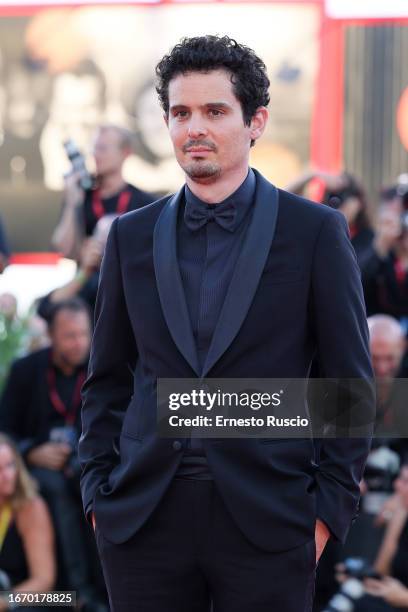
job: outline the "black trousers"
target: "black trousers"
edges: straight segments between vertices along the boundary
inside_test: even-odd
[[[248,541],[233,521],[212,481],[175,479],[161,502],[143,527],[131,538],[123,544],[113,544],[96,528],[96,539],[110,601],[111,612],[223,612],[311,612],[315,577],[315,546],[314,539],[299,547],[281,553],[272,553],[261,550]]]

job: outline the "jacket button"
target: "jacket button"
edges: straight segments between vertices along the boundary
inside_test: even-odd
[[[173,442],[173,448],[175,451],[179,451],[182,447],[182,443],[179,441],[177,440]]]

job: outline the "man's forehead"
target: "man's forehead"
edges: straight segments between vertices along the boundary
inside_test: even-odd
[[[97,131],[94,138],[94,144],[97,144],[101,142],[104,144],[107,143],[115,143],[115,144],[120,142],[120,135],[118,131],[114,128],[107,127]]]
[[[391,352],[398,351],[401,347],[401,339],[397,337],[393,336],[387,337],[381,336],[375,337],[375,336],[370,339],[370,344],[372,352],[381,353]]]
[[[181,95],[198,95],[205,96],[209,99],[213,97],[213,101],[217,101],[221,92],[227,99],[236,98],[233,91],[233,85],[231,79],[231,74],[227,71],[223,69],[217,69],[209,71],[194,71],[179,73],[172,78],[169,83],[169,96],[173,97]]]
[[[55,315],[54,323],[54,327],[57,327],[59,325],[65,326],[66,325],[80,325],[89,320],[89,316],[86,310],[74,310],[67,308],[61,308]]]

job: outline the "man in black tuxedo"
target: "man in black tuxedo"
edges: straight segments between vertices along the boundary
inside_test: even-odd
[[[212,603],[214,612],[310,612],[313,598],[315,565],[329,536],[343,541],[357,509],[361,474],[370,445],[370,439],[331,439],[315,444],[309,439],[167,439],[158,437],[156,418],[156,385],[159,378],[306,378],[316,354],[323,376],[368,379],[372,376],[363,298],[358,268],[342,214],[277,189],[248,166],[250,148],[262,134],[267,123],[268,85],[265,66],[253,51],[226,37],[206,36],[182,40],[157,66],[158,93],[178,161],[186,174],[186,184],[175,194],[115,220],[110,233],[102,265],[88,378],[83,389],[82,434],[79,446],[84,510],[95,531],[113,612],[205,612]],[[358,409],[371,411],[373,399],[369,383],[354,400]]]

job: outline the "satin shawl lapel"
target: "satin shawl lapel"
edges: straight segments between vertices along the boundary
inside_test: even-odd
[[[251,221],[246,233],[243,246],[238,258],[233,275],[212,340],[203,369],[202,376],[206,376],[211,368],[227,349],[237,334],[248,312],[258,286],[271,246],[274,235],[278,210],[278,190],[258,173],[255,171],[257,181],[254,208]]]
[[[179,207],[182,200],[184,188],[181,188],[165,205],[156,223],[153,238],[153,248],[154,266],[157,286],[163,313],[170,333],[179,350],[198,376],[200,371],[196,347],[193,335],[177,258],[177,219]]]

